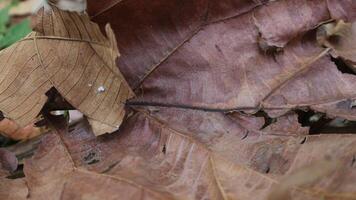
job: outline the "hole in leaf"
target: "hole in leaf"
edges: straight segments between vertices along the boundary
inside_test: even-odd
[[[86,164],[90,165],[100,162],[100,160],[94,159],[89,162]]]
[[[47,120],[43,119],[41,119],[41,120],[36,122],[34,125],[37,127],[42,127],[47,125]]]
[[[331,121],[331,119],[325,118],[324,114],[315,112],[311,110],[305,111],[299,110],[295,112],[298,114],[298,120],[302,127],[309,127],[309,134],[316,134],[321,133],[321,131],[325,125]]]
[[[280,47],[274,46],[270,46],[262,36],[262,35],[263,34],[259,33],[258,41],[259,49],[261,52],[268,56],[273,56],[274,60],[275,59],[275,55],[282,52],[284,50]]]
[[[268,174],[270,171],[270,167],[269,166],[265,169],[265,173]]]
[[[265,121],[265,123],[262,127],[261,130],[276,122],[276,119],[269,117],[267,113],[264,111],[260,111],[258,112],[252,116],[259,117],[263,117]]]
[[[219,53],[222,53],[222,51],[220,47],[216,44],[215,43],[215,47]]]
[[[327,40],[330,41],[328,42],[332,44],[336,44],[340,43],[340,39],[341,39],[339,35],[332,35],[330,36],[329,36]]]
[[[85,156],[83,158],[84,162],[89,165],[90,165],[100,162],[99,156],[98,156],[96,152],[92,151],[90,152]]]
[[[46,92],[46,97],[47,95],[48,99],[41,112],[46,113],[55,110],[73,110],[74,108],[73,106],[68,103],[54,87],[51,88],[51,89]]]
[[[166,154],[166,144],[164,144],[162,149],[162,153],[165,154]]]
[[[101,172],[103,174],[107,173],[112,169],[119,164],[119,161],[118,161],[110,165],[109,166],[109,167]]]
[[[241,139],[242,140],[246,139],[248,137],[249,133],[249,131],[246,131],[245,134]]]
[[[328,118],[325,114],[312,111],[312,110],[305,111],[301,110],[297,110],[296,112],[298,115],[298,120],[300,124],[304,127],[310,127],[309,134],[313,135],[318,134],[333,134],[338,133],[342,134],[347,133],[356,133],[356,123],[355,121],[351,121],[340,118],[333,118],[335,119]]]
[[[304,144],[306,142],[307,138],[308,137],[304,137],[302,141],[301,140],[300,144]]]
[[[331,57],[331,61],[333,61],[337,67],[337,69],[341,72],[345,74],[349,74],[356,75],[355,71],[353,71],[351,67],[345,63],[345,61],[341,58],[335,58]]]
[[[0,120],[1,122],[4,118],[5,120],[5,117],[2,111],[0,111]]]
[[[15,144],[19,142],[17,141],[11,140],[11,139],[1,135],[0,133],[0,147],[7,147]]]
[[[25,176],[23,169],[23,164],[19,165],[18,164],[17,170],[11,173],[12,174],[6,177],[6,178],[11,179],[13,179],[24,178]]]

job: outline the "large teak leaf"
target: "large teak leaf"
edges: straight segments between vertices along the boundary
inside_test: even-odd
[[[54,199],[82,199],[86,197],[93,199],[244,199],[265,199],[280,184],[285,184],[281,176],[298,174],[305,167],[312,168],[314,164],[331,162],[325,160],[325,155],[334,162],[339,162],[343,165],[331,165],[327,171],[319,170],[323,177],[313,173],[308,175],[309,182],[295,183],[287,192],[292,192],[293,199],[317,199],[321,197],[328,199],[353,199],[355,192],[352,181],[355,177],[351,163],[355,145],[355,137],[351,135],[340,136],[336,135],[299,136],[295,137],[285,136],[261,135],[261,131],[254,131],[247,119],[237,122],[217,113],[206,115],[201,111],[174,110],[162,108],[158,115],[152,116],[141,111],[130,118],[118,133],[97,138],[91,132],[87,124],[82,123],[72,128],[70,134],[64,130],[46,135],[36,155],[25,163],[25,173],[30,199],[44,199],[50,195]],[[244,137],[246,130],[242,125],[250,127],[248,137]],[[198,119],[202,126],[194,126]],[[163,123],[158,120],[167,119]],[[209,124],[214,126],[209,128]]]
[[[320,48],[316,41],[315,29],[321,24],[336,19],[354,20],[354,16],[349,9],[355,6],[353,1],[274,1],[259,7],[263,2],[255,1],[222,1],[216,5],[207,0],[184,1],[180,3],[173,1],[157,1],[154,5],[145,1],[109,1],[105,4],[93,4],[94,20],[100,23],[112,22],[113,28],[117,35],[122,55],[118,63],[120,69],[136,92],[137,97],[128,104],[135,105],[143,105],[194,108],[207,110],[224,111],[243,110],[247,111],[263,109],[272,116],[279,116],[292,109],[306,107],[327,113],[331,116],[339,116],[355,120],[355,111],[339,105],[356,98],[355,88],[356,78],[340,72],[329,58],[328,49]],[[277,52],[272,55],[262,51],[259,45],[261,39],[273,46],[283,47],[283,51]],[[184,13],[184,17],[179,14]]]
[[[108,39],[102,34],[98,26],[89,20],[88,16],[73,12],[67,12],[54,8],[49,12],[40,11],[34,22],[36,30],[30,34],[26,38],[1,52],[0,57],[1,74],[0,97],[0,108],[6,117],[14,120],[22,126],[29,124],[39,113],[47,99],[45,93],[54,86],[66,100],[87,116],[97,136],[118,129],[125,115],[124,102],[133,95],[130,88],[115,65],[115,61],[119,54],[114,34],[109,26],[105,26]]]

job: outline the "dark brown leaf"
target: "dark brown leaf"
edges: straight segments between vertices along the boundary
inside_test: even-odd
[[[220,17],[212,23],[202,17],[210,13],[224,12],[217,6],[203,9],[209,2],[185,1],[179,4],[174,1],[157,1],[153,4],[148,5],[134,1],[118,1],[110,7],[98,8],[97,4],[93,3],[96,7],[93,19],[100,23],[111,22],[114,18],[113,27],[118,37],[119,45],[122,50],[122,56],[118,63],[122,72],[136,90],[137,97],[128,104],[135,105],[142,105],[190,108],[219,111],[243,110],[251,112],[262,108],[273,117],[281,116],[292,108],[307,107],[325,112],[332,116],[337,116],[342,111],[342,117],[355,120],[355,112],[351,109],[340,110],[328,105],[337,104],[347,99],[356,99],[355,88],[356,77],[341,74],[328,56],[329,51],[318,47],[314,32],[304,34],[310,30],[315,28],[320,24],[333,18],[329,14],[329,10],[336,10],[329,5],[334,2],[318,1],[276,1],[254,9],[250,2],[232,12],[237,14],[232,17]],[[273,56],[265,54],[258,46],[259,34],[267,38],[264,33],[273,34],[267,37],[279,42],[278,46],[285,46],[283,52]],[[270,12],[273,17],[263,17]],[[278,23],[278,18],[283,19],[283,23]],[[184,13],[185,18],[176,14]],[[147,7],[155,11],[150,13]],[[177,20],[185,24],[177,24]],[[274,9],[282,11],[273,12]],[[161,20],[167,20],[166,24]],[[256,23],[262,25],[256,27]],[[256,6],[261,5],[259,1]]]

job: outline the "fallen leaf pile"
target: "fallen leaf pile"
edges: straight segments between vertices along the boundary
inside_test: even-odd
[[[64,119],[53,117],[49,119],[55,130],[45,135],[35,155],[24,162],[24,177],[16,179],[1,178],[0,183],[0,196],[6,199],[62,199],[207,199],[280,200],[291,199],[315,200],[319,199],[342,200],[356,200],[356,135],[351,133],[309,134],[309,127],[302,126],[299,113],[308,111],[322,114],[329,118],[356,120],[356,74],[343,72],[337,63],[341,62],[352,70],[355,65],[355,37],[356,3],[352,0],[281,0],[277,1],[209,0],[132,0],[128,1],[112,0],[99,1],[91,0],[89,4],[89,14],[104,30],[105,24],[110,23],[115,35],[121,55],[114,66],[112,58],[103,55],[117,55],[114,34],[109,30],[107,34],[112,48],[104,48],[96,43],[106,43],[107,39],[76,43],[54,39],[60,37],[72,38],[76,41],[79,34],[68,35],[69,31],[77,28],[57,29],[59,34],[50,40],[45,32],[35,40],[33,34],[17,44],[25,51],[34,52],[33,45],[36,41],[44,61],[41,66],[48,66],[47,72],[52,74],[60,62],[57,56],[62,56],[67,64],[73,64],[77,57],[87,62],[98,57],[113,71],[112,76],[122,73],[119,80],[127,79],[125,98],[120,98],[132,112],[115,133],[95,137],[97,130],[93,120],[113,119],[109,109],[96,116],[77,105],[88,79],[80,82],[81,90],[69,90],[73,85],[56,86],[63,76],[58,74],[57,79],[48,79],[49,75],[40,77],[51,86],[55,86],[67,101],[87,115],[89,120],[68,127]],[[82,68],[73,69],[67,76],[77,77]],[[99,64],[91,69],[85,77],[94,76],[94,71],[101,69]],[[84,40],[91,41],[100,30],[85,32],[92,35]],[[66,50],[51,56],[53,46]],[[60,22],[65,16],[49,18],[54,22]],[[44,48],[41,42],[54,43]],[[64,24],[71,26],[72,21],[68,19]],[[135,97],[130,91],[130,87],[135,91]],[[53,13],[63,13],[55,9]],[[83,53],[76,56],[75,51]]]

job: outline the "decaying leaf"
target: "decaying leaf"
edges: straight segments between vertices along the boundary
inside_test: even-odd
[[[273,117],[278,117],[293,109],[309,108],[326,113],[331,117],[339,116],[352,120],[356,119],[356,110],[337,106],[344,101],[356,99],[356,77],[341,73],[329,57],[330,50],[318,46],[315,30],[319,24],[335,19],[329,12],[340,8],[341,1],[275,1],[261,7],[259,3],[244,2],[239,8],[230,7],[231,10],[218,13],[218,7],[209,7],[206,0],[198,0],[181,3],[159,1],[156,5],[137,0],[130,2],[107,1],[112,3],[100,5],[94,3],[96,14],[93,19],[101,24],[110,21],[116,34],[121,51],[121,57],[118,61],[119,68],[136,92],[136,97],[127,103],[131,105],[141,105],[189,108],[223,112],[241,110],[251,113],[262,109]],[[261,51],[258,45],[259,38],[265,32],[273,34],[269,37],[282,41],[283,51],[272,56]],[[218,4],[229,6],[229,1],[223,1]],[[167,31],[159,31],[163,23]],[[273,13],[272,8],[284,11]],[[145,8],[151,7],[155,14]],[[269,24],[260,27],[255,24]],[[278,19],[283,19],[283,23],[279,23]],[[218,20],[211,20],[219,15]],[[185,13],[183,18],[179,13]],[[273,17],[268,17],[270,12]]]
[[[342,20],[332,23],[326,24],[320,27],[318,31],[318,42],[322,45],[333,49],[334,56],[343,58],[352,67],[356,70],[356,23],[346,23]]]
[[[1,52],[0,57],[1,74],[0,97],[0,108],[6,117],[16,121],[21,127],[31,123],[39,113],[47,99],[45,93],[53,87],[72,105],[85,114],[88,118],[96,135],[113,132],[120,126],[125,115],[124,102],[134,95],[114,63],[119,54],[114,34],[109,26],[106,26],[107,38],[102,34],[98,26],[89,20],[88,16],[73,12],[67,12],[54,8],[48,12],[40,11],[34,22],[34,31],[21,41]]]
[[[247,138],[241,140],[245,129],[234,121],[223,115],[217,113],[206,115],[201,111],[174,110],[162,108],[158,115],[151,116],[147,113],[139,112],[128,119],[118,133],[97,138],[91,133],[90,129],[86,123],[77,124],[69,133],[64,130],[46,135],[39,150],[33,158],[25,162],[25,173],[30,199],[40,199],[50,196],[54,199],[82,199],[88,197],[92,199],[233,199],[266,199],[273,189],[284,182],[280,182],[281,176],[292,174],[311,163],[317,161],[326,156],[335,158],[343,165],[339,168],[309,184],[309,187],[297,187],[298,192],[293,193],[293,199],[316,199],[320,197],[342,199],[352,199],[356,192],[353,181],[356,175],[351,164],[352,154],[355,150],[356,137],[349,135],[321,135],[301,137],[279,136],[262,135],[257,132],[252,131]],[[197,120],[203,124],[195,126]],[[63,127],[62,123],[57,123],[58,127]],[[211,127],[207,124],[216,125]]]

